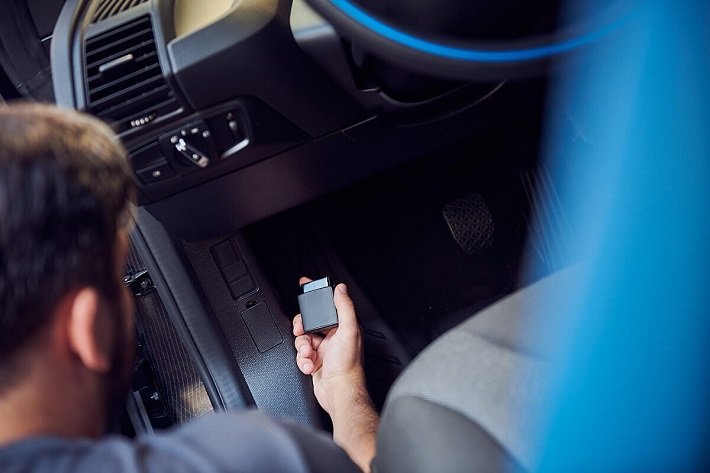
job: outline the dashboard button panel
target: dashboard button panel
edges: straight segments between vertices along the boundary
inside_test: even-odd
[[[200,168],[204,168],[208,166],[212,160],[217,158],[214,141],[209,127],[203,119],[198,121],[188,124],[170,133],[160,136],[159,141],[165,155],[172,156],[175,161],[185,166],[196,166]]]
[[[135,174],[135,181],[140,191],[138,199],[140,205],[161,200],[230,173],[247,167],[306,142],[310,139],[308,135],[266,104],[249,97],[244,97],[208,110],[192,113],[170,123],[163,123],[142,139],[124,140],[124,144],[128,150]],[[154,175],[144,171],[167,162],[168,166]]]
[[[153,142],[146,143],[130,152],[132,164],[141,183],[148,186],[160,184],[170,179],[188,175],[209,167],[226,158],[232,157],[247,147],[250,143],[246,118],[246,113],[237,106],[233,106],[210,113],[201,118],[194,118],[162,134]]]
[[[164,160],[148,168],[138,171],[137,174],[142,183],[151,184],[161,182],[171,178],[176,175],[168,162]]]

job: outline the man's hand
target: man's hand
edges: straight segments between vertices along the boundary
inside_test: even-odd
[[[366,388],[363,361],[362,341],[353,303],[344,284],[339,284],[334,291],[334,300],[339,320],[339,326],[328,331],[324,336],[315,334],[305,334],[300,313],[295,318],[293,324],[293,332],[296,337],[297,365],[303,373],[312,376],[315,395],[319,403],[332,419],[334,431],[334,439],[364,471],[369,471],[370,464],[375,452],[376,433],[379,421]],[[300,285],[309,282],[309,278],[300,278]]]
[[[330,330],[323,336],[315,334],[304,334],[302,319],[300,313],[295,317],[293,331],[296,338],[295,344],[297,351],[297,365],[304,374],[312,375],[316,398],[325,411],[333,415],[335,398],[345,392],[349,392],[355,388],[365,388],[365,379],[362,364],[362,343],[353,303],[347,293],[345,284],[339,284],[334,290],[334,301],[338,314],[339,326]],[[311,280],[302,277],[299,283],[303,284]]]

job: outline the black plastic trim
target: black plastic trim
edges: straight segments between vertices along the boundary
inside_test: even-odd
[[[298,371],[291,320],[292,314],[286,314],[283,307],[265,276],[246,239],[239,232],[231,235],[224,235],[196,242],[182,242],[183,248],[215,316],[238,364],[258,408],[277,418],[294,420],[312,428],[324,428],[324,414],[313,393],[312,379]],[[230,241],[237,254],[245,263],[257,288],[248,294],[235,300],[224,280],[210,250],[226,240]],[[265,335],[250,331],[249,310],[260,306],[274,321],[263,321],[279,334],[271,333],[276,339],[280,335],[283,341],[277,342],[272,338],[258,340],[255,335]]]
[[[146,148],[159,145],[159,137],[203,120],[210,126],[214,139],[218,139],[219,129],[218,124],[222,115],[234,111],[242,129],[245,147],[234,155],[227,157],[212,156],[213,162],[204,169],[187,169],[179,163],[175,162],[171,152],[165,153],[165,149],[159,147],[161,158],[172,163],[180,177],[149,185],[139,182],[135,182],[151,200],[156,201],[225,174],[251,165],[262,160],[306,142],[309,135],[261,102],[252,98],[245,98],[222,104],[218,107],[202,111],[168,123],[162,123],[154,130],[154,136],[146,141],[132,140],[126,137],[122,140],[132,155]],[[139,199],[139,205],[149,201],[145,199]],[[136,171],[142,170],[137,166]]]
[[[147,205],[147,209],[173,232],[186,240],[193,241],[229,232],[336,189],[345,182],[353,182],[373,167],[382,164],[372,157],[363,158],[367,150],[341,133],[336,133],[232,173],[226,174],[200,185]]]
[[[162,225],[143,209],[137,208],[137,225],[133,240],[137,246],[169,315],[185,347],[199,371],[208,394],[215,409],[242,409],[254,405],[254,401],[242,374],[236,362],[225,347],[226,342],[212,324],[211,318],[200,298],[178,252],[178,247]]]
[[[60,14],[53,32],[50,53],[51,66],[54,79],[53,83],[56,103],[61,106],[78,108],[76,87],[82,87],[83,81],[75,81],[74,78],[77,42],[74,34],[85,15],[85,9],[90,0],[67,0]]]
[[[364,110],[300,49],[294,40],[289,24],[290,0],[242,0],[234,4],[226,15],[201,29],[175,39],[168,44],[168,52],[176,79],[193,109],[200,110],[239,96],[254,96],[265,102],[281,114],[315,138],[352,124],[365,117]],[[205,78],[209,78],[209,86],[205,86]]]
[[[230,232],[277,213],[306,202],[429,153],[453,141],[482,133],[511,116],[511,109],[521,111],[521,104],[525,104],[538,94],[541,84],[537,82],[502,87],[496,94],[479,104],[457,115],[436,123],[415,127],[401,127],[373,119],[365,121],[347,129],[312,141],[237,171],[222,175],[200,185],[148,204],[145,208],[173,232],[190,242]]]

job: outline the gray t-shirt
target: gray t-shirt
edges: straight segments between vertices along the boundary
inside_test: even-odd
[[[115,472],[142,473],[167,472],[360,472],[345,452],[326,435],[309,430],[294,423],[276,421],[258,411],[215,413],[182,427],[153,436],[146,436],[133,440],[113,435],[97,441],[42,437],[29,439],[0,448],[0,471],[7,473],[31,472],[76,473]]]

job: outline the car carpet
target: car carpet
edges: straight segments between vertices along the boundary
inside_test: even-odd
[[[318,217],[337,253],[384,317],[407,342],[415,355],[438,334],[435,322],[469,307],[479,307],[484,301],[493,301],[515,289],[518,285],[528,226],[529,201],[519,173],[534,166],[537,153],[536,140],[514,140],[504,131],[483,144],[476,140],[453,146],[316,203]],[[463,217],[481,228],[468,243],[477,248],[463,248],[457,240],[445,215],[449,208],[467,206],[475,211]]]

